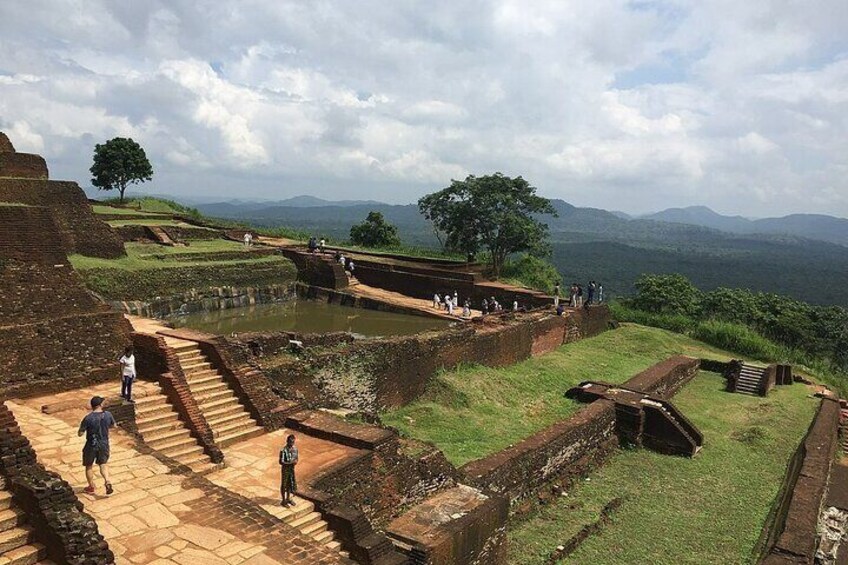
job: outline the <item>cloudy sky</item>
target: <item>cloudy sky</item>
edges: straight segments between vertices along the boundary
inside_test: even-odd
[[[663,0],[369,1],[75,0],[4,0],[0,5],[0,125],[20,151],[38,152],[47,157],[53,178],[72,179],[88,186],[92,146],[114,136],[131,136],[145,147],[157,173],[145,190],[195,198],[277,199],[304,193],[335,199],[367,198],[405,204],[464,175],[498,171],[527,178],[544,194],[580,205],[639,212],[703,203],[723,212],[758,216],[796,212],[824,212],[848,217],[848,2],[844,0]]]

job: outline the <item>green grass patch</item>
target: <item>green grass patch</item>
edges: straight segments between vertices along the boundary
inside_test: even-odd
[[[149,226],[173,226],[200,229],[211,229],[168,218],[163,218],[152,216],[149,218],[138,218],[123,220],[108,220],[106,223],[113,227],[118,227],[134,225]]]
[[[30,205],[22,203],[16,202],[12,202],[0,201],[0,206],[7,207],[31,207]]]
[[[730,354],[683,336],[660,329],[633,325],[625,325],[616,330],[560,347],[556,351],[505,368],[465,367],[438,375],[423,396],[407,406],[382,414],[383,423],[396,427],[408,437],[431,442],[441,449],[452,463],[460,465],[498,451],[574,413],[581,405],[563,396],[566,390],[584,380],[602,380],[616,383],[624,381],[640,371],[673,355],[682,354],[719,359],[730,359]]]
[[[96,204],[91,206],[95,214],[112,215],[144,215],[155,216],[159,215],[158,213],[146,212],[129,208],[121,208]]]
[[[70,260],[74,268],[81,271],[95,269],[117,269],[134,271],[148,269],[173,268],[182,268],[194,265],[207,265],[241,263],[265,263],[280,262],[284,257],[271,256],[251,257],[249,251],[244,250],[243,246],[237,242],[220,240],[202,240],[192,241],[190,246],[165,246],[132,242],[125,243],[126,257],[115,259],[107,259],[77,255],[70,256]],[[246,254],[244,260],[226,260],[222,261],[208,260],[171,262],[154,258],[152,255],[203,253],[242,251]]]
[[[601,508],[617,497],[624,501],[602,530],[586,539],[566,561],[583,564],[676,563],[751,563],[756,560],[752,553],[778,491],[788,461],[808,427],[819,400],[808,398],[810,390],[802,385],[776,388],[765,398],[725,393],[721,376],[702,372],[674,398],[674,403],[703,432],[706,443],[694,459],[666,456],[642,449],[620,450],[611,460],[570,492],[525,520],[509,525],[509,562],[518,565],[542,564],[554,549],[577,533],[585,525],[597,521]]]

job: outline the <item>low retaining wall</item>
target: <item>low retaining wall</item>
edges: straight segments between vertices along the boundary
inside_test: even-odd
[[[102,565],[114,562],[114,557],[93,518],[84,512],[82,503],[78,500],[72,487],[58,475],[47,470],[36,461],[36,455],[29,442],[22,434],[12,413],[4,404],[0,404],[0,472],[13,496],[13,501],[24,513],[34,529],[37,540],[46,546],[49,559],[55,562],[71,565]]]
[[[764,547],[761,563],[770,565],[814,563],[817,546],[819,517],[826,494],[835,453],[838,446],[838,432],[840,407],[838,401],[823,397],[816,416],[805,437],[789,464],[781,489],[774,506],[772,519],[767,522],[762,538]]]
[[[487,457],[467,463],[461,469],[468,483],[507,496],[513,504],[530,496],[553,479],[560,479],[567,483],[584,475],[619,445],[615,427],[615,402],[603,399],[595,401],[566,420],[557,423],[523,440],[517,444]],[[679,356],[670,358],[636,375],[621,386],[667,399],[697,374],[699,363],[697,359]]]
[[[259,287],[239,287],[233,286],[196,289],[176,295],[144,301],[108,301],[112,308],[126,313],[145,317],[162,318],[174,315],[223,310],[290,300],[295,297],[291,284],[282,284]]]
[[[319,406],[342,407],[368,413],[375,413],[389,407],[403,406],[418,397],[438,371],[453,368],[459,365],[476,363],[488,366],[507,366],[553,349],[566,342],[593,335],[610,325],[610,314],[606,307],[599,306],[580,311],[577,315],[557,316],[545,313],[493,316],[457,329],[423,333],[412,336],[357,341],[325,352],[308,350],[302,358],[282,357],[263,364],[263,370],[277,390],[289,397]]]

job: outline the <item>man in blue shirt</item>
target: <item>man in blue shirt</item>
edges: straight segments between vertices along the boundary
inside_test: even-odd
[[[112,494],[113,489],[109,479],[107,464],[110,456],[109,437],[109,429],[116,425],[115,419],[110,412],[103,410],[104,399],[98,395],[90,400],[91,412],[83,418],[78,431],[78,436],[86,435],[86,440],[82,453],[83,464],[88,482],[85,492],[92,495],[95,491],[93,466],[95,462],[99,465],[101,475],[105,482],[106,494]]]

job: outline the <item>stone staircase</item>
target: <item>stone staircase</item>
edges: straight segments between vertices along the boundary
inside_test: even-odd
[[[848,408],[842,408],[840,414],[840,435],[841,447],[844,453],[848,454]]]
[[[135,407],[136,413],[136,422],[138,430],[147,445],[165,455],[190,468],[195,472],[205,474],[218,468],[204,452],[202,447],[195,438],[190,435],[190,431],[179,418],[178,414],[160,388],[158,393],[150,394],[136,399]]]
[[[26,516],[15,505],[12,499],[12,495],[3,484],[0,493],[0,565],[27,565],[38,564],[45,565],[54,563],[46,558],[46,547],[35,541],[34,530],[27,523]]]
[[[166,338],[166,342],[176,353],[192,394],[213,433],[217,445],[222,448],[260,435],[265,431],[250,415],[222,375],[209,361],[201,351],[197,343],[191,341],[172,338]]]
[[[315,510],[313,502],[295,496],[296,505],[287,507],[277,506],[270,510],[270,513],[279,518],[305,535],[326,546],[331,549],[339,551],[343,556],[348,557],[347,553],[341,550],[341,543],[335,539],[335,534],[328,527],[327,522],[323,520],[321,514]]]
[[[735,392],[759,396],[761,383],[765,376],[767,369],[764,367],[760,367],[743,363],[736,384]]]
[[[157,226],[145,226],[148,231],[159,244],[167,246],[184,246],[185,244],[173,240],[161,227]]]

